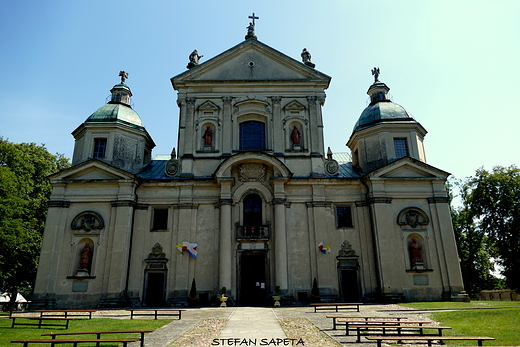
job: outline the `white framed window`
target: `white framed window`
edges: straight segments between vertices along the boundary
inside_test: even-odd
[[[408,147],[406,138],[394,138],[394,142],[395,156],[397,158],[401,158],[409,155]]]

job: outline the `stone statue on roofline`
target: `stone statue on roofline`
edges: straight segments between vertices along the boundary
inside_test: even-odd
[[[311,55],[307,49],[305,48],[304,48],[301,54],[302,60],[303,63],[308,66],[314,68],[315,66],[315,64],[311,62]]]
[[[374,76],[374,83],[380,82],[378,78],[380,74],[380,69],[378,67],[374,67],[371,71],[372,71],[372,75]]]
[[[195,48],[194,51],[190,54],[189,58],[189,62],[187,66],[188,69],[190,69],[198,65],[199,65],[199,59],[203,57],[203,55],[198,55],[198,52]]]

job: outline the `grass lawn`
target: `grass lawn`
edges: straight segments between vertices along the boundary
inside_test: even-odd
[[[42,337],[41,334],[57,332],[103,331],[118,330],[155,330],[171,322],[171,320],[127,319],[111,319],[107,318],[81,319],[71,321],[68,329],[57,327],[43,327],[39,329],[35,327],[16,326],[15,328],[11,328],[12,320],[2,318],[0,321],[0,347],[19,346],[23,344],[11,344],[10,341],[18,339],[42,339],[51,337]],[[140,334],[118,334],[110,335],[102,335],[102,338],[137,338]],[[95,335],[74,335],[66,338],[95,338]],[[95,346],[95,344],[81,344],[81,347],[88,347]],[[117,345],[111,344],[100,344],[104,347],[111,347]],[[49,346],[46,344],[37,344],[42,347]]]
[[[429,313],[429,316],[443,326],[449,326],[453,328],[451,331],[446,331],[444,335],[449,336],[488,336],[496,338],[495,341],[484,342],[484,345],[505,346],[517,346],[520,340],[520,327],[517,325],[520,320],[520,302],[488,301],[474,301],[469,303],[447,302],[426,302],[401,304],[404,306],[416,309],[435,309],[488,308],[483,309],[437,312]],[[468,341],[449,341],[449,345],[468,345]],[[514,308],[502,308],[504,307],[516,307]]]

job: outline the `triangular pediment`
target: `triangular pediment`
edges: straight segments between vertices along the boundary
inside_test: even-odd
[[[376,178],[385,179],[423,179],[429,180],[434,179],[446,179],[450,174],[442,170],[436,168],[430,165],[415,159],[409,157],[405,157],[391,163],[367,175],[372,179]]]
[[[306,81],[313,81],[322,80],[328,87],[331,78],[324,74],[254,39],[249,39],[205,62],[183,73],[172,78],[172,84],[176,90],[179,83],[180,84],[192,81],[197,82],[208,81],[230,82],[237,81],[245,82],[274,81],[292,81],[297,80]]]
[[[131,179],[134,177],[131,173],[121,170],[103,162],[95,159],[93,159],[79,164],[50,176],[51,182],[60,181],[91,181],[122,180]]]
[[[305,110],[305,106],[295,100],[289,102],[284,108],[285,111],[301,111]]]
[[[217,111],[220,109],[217,105],[212,102],[208,100],[209,101],[206,101],[198,107],[198,110],[201,111]]]

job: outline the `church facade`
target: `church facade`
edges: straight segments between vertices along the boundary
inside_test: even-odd
[[[374,69],[375,81],[368,90],[371,102],[358,119],[347,143],[352,153],[333,153],[324,146],[322,107],[331,78],[315,69],[305,49],[300,62],[251,37],[202,64],[196,51],[190,57],[189,69],[171,79],[179,107],[178,144],[171,155],[152,158],[153,141],[136,112],[130,106],[131,93],[123,71],[121,82],[113,87],[111,101],[99,108],[72,133],[75,139],[72,167],[51,176],[52,191],[32,306],[42,308],[72,308],[138,306],[186,306],[194,282],[199,304],[210,305],[223,288],[232,303],[243,305],[270,305],[269,295],[280,289],[285,304],[300,304],[314,300],[313,283],[317,284],[321,301],[358,302],[460,300],[465,297],[445,185],[449,173],[427,164],[423,141],[427,131],[404,108],[388,99],[388,87],[377,79],[379,72]]]

